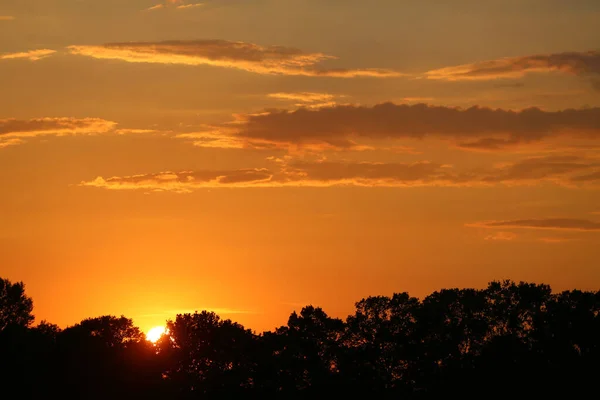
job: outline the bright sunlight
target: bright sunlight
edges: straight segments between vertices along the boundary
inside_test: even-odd
[[[166,332],[164,327],[160,326],[159,326],[151,328],[146,335],[146,339],[152,343],[156,343],[161,337]]]

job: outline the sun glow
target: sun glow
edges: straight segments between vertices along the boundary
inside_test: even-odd
[[[161,326],[151,328],[146,335],[146,339],[152,343],[156,343],[166,332],[165,328]]]

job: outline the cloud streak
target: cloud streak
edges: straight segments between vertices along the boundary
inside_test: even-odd
[[[160,3],[147,8],[143,11],[154,11],[166,9],[173,8],[177,10],[181,10],[192,9],[201,7],[205,5],[205,3],[196,3],[184,4],[183,1],[177,0],[168,0],[164,3]]]
[[[448,165],[426,161],[410,163],[388,163],[320,160],[316,161],[271,158],[275,165],[271,168],[253,168],[224,171],[198,171],[166,172],[107,178],[99,177],[93,180],[81,182],[80,185],[117,190],[127,190],[142,189],[148,191],[169,191],[185,193],[204,188],[247,187],[322,187],[345,186],[368,187],[479,186],[534,184],[547,181],[563,184],[569,184],[569,178],[572,174],[586,168],[597,168],[597,164],[587,165],[577,160],[543,158],[527,159],[520,162],[490,169],[460,170]]]
[[[466,225],[470,227],[487,228],[500,228],[525,229],[548,230],[559,230],[576,231],[591,232],[600,231],[600,222],[598,222],[582,219],[560,218],[548,218],[544,219],[529,219],[498,221],[489,221],[479,222]]]
[[[112,43],[99,46],[68,46],[69,51],[73,54],[91,57],[99,59],[114,59],[134,63],[145,63],[174,64],[195,66],[204,65],[237,69],[260,74],[347,78],[362,77],[376,77],[381,78],[401,76],[398,72],[381,69],[321,69],[316,66],[321,62],[336,58],[322,53],[308,53],[295,48],[279,46],[261,46],[253,43],[218,40],[198,40],[194,41],[133,42],[125,43]]]
[[[44,49],[40,49],[38,50],[34,50],[23,52],[0,54],[0,60],[5,60],[26,59],[32,61],[37,61],[48,57],[56,53],[56,50]]]
[[[425,75],[428,79],[453,81],[468,80],[491,80],[505,78],[520,78],[530,73],[541,73],[556,72],[579,76],[594,75],[600,75],[600,52],[596,51],[586,52],[569,52],[497,59],[443,68],[429,71]]]
[[[115,122],[97,118],[77,118],[63,117],[61,118],[42,118],[26,120],[12,119],[0,119],[0,148],[18,144],[24,143],[23,139],[51,135],[57,136],[76,135],[87,135],[102,134],[112,132],[117,125]]]
[[[499,232],[492,235],[485,236],[485,240],[492,241],[511,241],[517,238],[517,235],[511,232]]]

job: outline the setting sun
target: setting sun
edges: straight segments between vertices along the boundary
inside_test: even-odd
[[[147,334],[146,335],[146,339],[152,343],[156,343],[166,332],[165,328],[161,326],[157,326],[149,330]]]

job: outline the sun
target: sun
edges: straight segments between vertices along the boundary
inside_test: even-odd
[[[152,343],[156,343],[166,332],[165,327],[159,326],[150,329],[146,335],[146,339]]]

